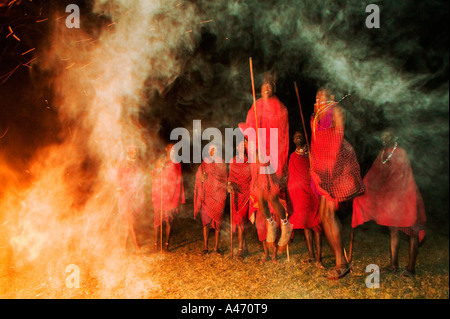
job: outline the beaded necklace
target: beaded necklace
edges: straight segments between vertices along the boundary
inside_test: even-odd
[[[384,148],[383,148],[380,159],[382,164],[384,165],[390,160],[398,145],[398,144],[396,141],[393,149],[386,159],[384,160],[383,161],[383,157],[385,150]]]
[[[307,146],[302,147],[304,148],[296,148],[295,153],[299,155],[304,156],[308,155],[308,151]]]

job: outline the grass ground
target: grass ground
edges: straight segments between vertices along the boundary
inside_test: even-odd
[[[49,273],[43,272],[40,279],[36,279],[36,269],[23,269],[13,272],[4,272],[0,277],[0,297],[5,298],[137,298],[164,299],[333,299],[449,299],[449,242],[448,231],[437,226],[429,225],[426,238],[419,250],[416,277],[411,279],[402,278],[400,274],[380,275],[380,288],[367,289],[365,282],[370,273],[366,273],[366,265],[375,264],[381,267],[389,262],[389,236],[385,228],[369,223],[356,229],[353,253],[352,273],[338,281],[330,281],[326,279],[326,271],[318,269],[314,264],[302,264],[307,255],[306,243],[302,231],[296,229],[294,239],[290,246],[290,262],[284,253],[279,255],[279,263],[267,262],[263,264],[258,263],[258,258],[262,257],[262,248],[258,241],[255,228],[251,226],[247,232],[247,240],[250,254],[241,262],[230,258],[230,237],[228,220],[223,223],[220,246],[224,254],[220,256],[211,253],[203,257],[196,255],[202,248],[202,232],[199,220],[193,220],[188,213],[181,213],[175,221],[172,234],[170,252],[162,255],[158,252],[153,252],[153,242],[151,235],[140,239],[144,254],[140,256],[132,254],[122,257],[119,271],[111,269],[107,262],[98,260],[93,263],[103,263],[101,267],[87,266],[80,267],[80,287],[69,290],[62,277],[49,278]],[[408,242],[405,235],[400,246],[400,266],[404,270],[408,257]],[[325,238],[323,244],[323,263],[327,268],[333,266],[334,259]],[[350,216],[342,216],[344,245],[349,246],[350,230]],[[211,248],[213,243],[213,233],[211,233],[210,242]],[[238,247],[236,238],[233,247]],[[26,278],[33,278],[32,282]]]

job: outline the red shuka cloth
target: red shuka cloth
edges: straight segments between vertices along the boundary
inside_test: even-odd
[[[194,219],[198,213],[204,212],[217,223],[221,223],[226,203],[227,193],[226,189],[228,176],[227,167],[225,163],[210,162],[205,160],[200,165],[196,174],[196,177],[194,193]],[[206,179],[202,184],[202,174],[206,174]]]
[[[327,200],[334,201],[336,205],[340,202],[348,200],[364,193],[364,185],[360,173],[360,167],[355,153],[353,148],[344,138],[344,127],[338,127],[332,126],[333,113],[338,104],[335,103],[329,107],[322,119],[315,123],[313,117],[311,123],[312,130],[311,153],[311,177],[317,190],[319,195],[326,196]]]
[[[229,164],[229,172],[228,181],[231,185],[235,191],[232,195],[232,207],[233,231],[236,225],[240,225],[248,218],[249,206],[250,195],[251,173],[251,164],[248,163],[248,159],[246,156],[241,164],[237,155]]]
[[[308,156],[303,156],[293,152],[290,157],[289,162],[289,176],[287,190],[287,200],[288,210],[291,214],[290,223],[294,225],[294,229],[317,229],[320,223],[320,219],[318,209],[319,204],[318,199],[311,188],[310,165]]]
[[[254,105],[249,109],[245,123],[240,123],[239,127],[243,130],[250,127],[254,129],[257,137],[255,141],[248,140],[250,145],[254,141],[257,150],[260,151],[262,157],[268,156],[269,162],[275,173],[271,174],[259,174],[259,167],[257,163],[252,170],[252,192],[268,194],[280,193],[280,183],[282,183],[283,177],[287,163],[289,152],[289,128],[288,113],[287,109],[275,95],[267,99],[258,99],[256,102],[256,107],[258,123],[258,129],[265,129],[265,133],[258,134],[256,127]],[[270,128],[277,128],[278,138],[270,135]],[[270,141],[274,145],[275,149],[271,150]],[[257,144],[258,137],[261,151]],[[254,161],[251,154],[250,159]],[[276,163],[277,167],[274,166]]]
[[[168,161],[163,167],[158,167],[153,170],[152,179],[152,201],[154,209],[154,226],[156,227],[160,225],[161,219],[161,204],[163,214],[165,215],[170,212],[176,213],[176,209],[185,202],[184,186],[183,181],[181,167],[181,163],[173,163],[172,161]],[[161,183],[162,185],[162,194],[161,191]],[[167,218],[167,216],[163,216],[163,218]]]
[[[135,161],[125,159],[118,164],[117,175],[118,184],[122,191],[119,197],[118,206],[120,215],[128,219],[133,219],[143,212],[145,203],[144,175],[140,165]]]
[[[418,235],[421,241],[425,234],[425,227],[426,217],[424,203],[415,181],[409,160],[406,151],[400,147],[397,147],[390,160],[383,165],[381,162],[381,152],[379,153],[372,166],[364,178],[364,182],[366,186],[366,194],[353,200],[353,207],[352,228],[371,220],[380,225],[393,227],[406,228],[412,227],[420,230]],[[383,156],[384,161],[392,151],[393,147],[386,149]]]

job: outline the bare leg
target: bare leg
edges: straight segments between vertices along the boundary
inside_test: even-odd
[[[313,243],[313,238],[312,240],[313,234],[312,229],[304,229],[305,238],[306,240],[309,257],[305,262],[310,262],[315,259],[314,258]]]
[[[239,247],[238,252],[237,259],[243,259],[244,252],[244,248],[246,248],[245,238],[244,227],[243,225],[238,225],[238,235]]]
[[[418,250],[419,240],[418,236],[412,236],[410,237],[409,248],[409,262],[406,270],[411,274],[415,274],[415,265],[418,253]]]
[[[399,244],[400,240],[399,235],[399,229],[395,227],[389,227],[390,233],[390,266],[396,268],[398,268],[398,260]]]
[[[209,225],[205,225],[204,227],[203,225],[203,230],[204,246],[204,250],[207,251],[208,249],[209,232],[210,228]]]
[[[318,267],[324,269],[324,267],[322,264],[322,256],[321,252],[322,244],[322,237],[320,233],[318,232],[314,232],[314,236],[316,249],[316,263]]]
[[[218,246],[219,244],[219,237],[220,231],[219,229],[215,229],[215,245],[214,250],[217,252],[219,252]]]
[[[280,218],[282,220],[286,219],[286,211],[280,202],[278,196],[275,196],[269,199],[271,205],[276,212]]]
[[[342,268],[342,266],[348,266],[344,255],[341,234],[341,224],[335,213],[335,204],[332,202],[328,202],[323,195],[320,199],[320,207],[319,211],[320,215],[323,225],[325,235],[334,253],[336,260],[336,268]]]
[[[269,259],[268,248],[266,244],[266,243],[265,239],[263,242],[262,240],[262,244],[264,253],[264,257],[261,259],[258,260],[262,263],[266,262]]]
[[[171,228],[171,223],[168,221],[166,221],[166,235],[165,250],[168,251],[169,240],[170,236]]]
[[[157,251],[158,249],[158,242],[159,228],[161,227],[157,226],[154,226],[154,251]]]

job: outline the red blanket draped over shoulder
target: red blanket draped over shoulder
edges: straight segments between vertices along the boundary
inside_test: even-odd
[[[364,193],[364,187],[360,173],[360,169],[354,149],[344,138],[344,126],[333,126],[334,111],[338,103],[334,103],[328,107],[325,114],[316,122],[312,117],[311,126],[313,131],[311,145],[311,177],[319,194],[336,203],[348,200]]]
[[[124,159],[118,164],[117,174],[118,184],[122,191],[119,200],[119,211],[122,216],[128,218],[136,217],[143,212],[144,208],[145,191],[144,186],[144,175],[141,166],[135,161]]]
[[[184,186],[183,181],[181,167],[181,163],[173,163],[172,161],[168,161],[164,166],[155,168],[152,175],[152,201],[156,218],[159,218],[161,211],[161,202],[162,204],[162,212],[168,212],[174,210],[183,203],[185,202]]]
[[[228,175],[226,163],[208,162],[206,158],[200,165],[196,174],[196,177],[194,193],[194,217],[203,210],[205,212],[216,222],[220,224],[222,220],[224,209],[226,204],[227,192],[226,188]],[[202,175],[205,174],[206,178],[202,184]]]
[[[253,173],[252,180],[252,191],[260,191],[268,193],[280,192],[279,184],[282,183],[283,177],[287,163],[289,152],[289,128],[288,113],[287,109],[276,96],[265,99],[257,99],[256,104],[257,119],[259,129],[265,129],[265,133],[258,134],[260,150],[255,139],[253,142],[249,136],[249,144],[253,143],[265,161],[264,155],[268,157],[270,165],[275,174],[271,174],[271,178],[267,178],[266,174],[258,174],[259,167],[252,168]],[[257,134],[256,127],[254,105],[252,105],[247,115],[246,122],[238,125],[244,132],[246,128],[253,128],[256,135]],[[271,134],[270,129],[272,128],[277,129],[277,136]],[[250,156],[251,161],[254,162],[254,159]]]
[[[248,163],[248,158],[245,157],[243,160],[239,160],[237,155],[229,164],[229,172],[228,181],[234,189],[232,210],[233,218],[233,227],[242,223],[248,217],[250,196],[251,172],[251,164]]]
[[[419,233],[419,238],[422,240],[425,234],[425,229],[426,215],[423,200],[416,184],[408,157],[406,151],[398,146],[390,160],[383,165],[381,161],[381,156],[382,152],[379,153],[372,166],[364,178],[364,182],[366,186],[366,194],[355,199],[353,203],[353,209],[352,228],[371,220],[380,225],[403,228],[416,228]],[[393,148],[392,146],[385,151],[383,161],[392,152]]]
[[[289,162],[289,173],[287,198],[288,210],[291,215],[290,222],[294,225],[294,229],[320,229],[320,219],[318,211],[318,199],[311,188],[310,165],[308,156],[303,156],[293,152],[290,157]]]

